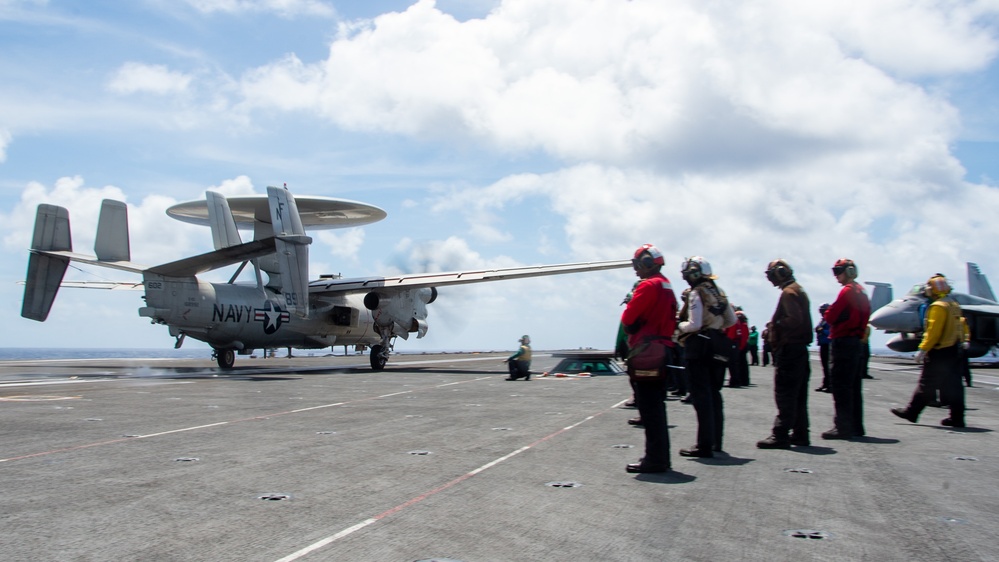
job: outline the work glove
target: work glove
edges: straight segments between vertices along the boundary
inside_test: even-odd
[[[925,363],[926,359],[926,352],[923,350],[918,350],[914,358],[915,362],[919,364],[921,364]]]

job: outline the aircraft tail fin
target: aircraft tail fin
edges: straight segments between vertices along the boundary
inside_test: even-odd
[[[208,215],[215,249],[219,250],[228,247],[240,245],[242,241],[233,216],[227,200],[220,192],[207,191]]]
[[[969,285],[969,294],[994,301],[997,300],[986,277],[981,271],[978,265],[973,263],[967,262],[967,273]]]
[[[95,253],[99,261],[130,261],[130,249],[126,203],[105,198],[102,203],[95,242]]]
[[[871,311],[873,312],[889,303],[893,300],[893,291],[891,283],[875,282],[867,282],[865,283],[874,287],[870,300],[871,306]]]
[[[308,288],[309,274],[309,246],[313,240],[306,235],[293,195],[285,188],[267,187],[268,198],[276,246],[276,255],[281,278],[281,289],[285,299],[285,305],[289,312],[306,319],[309,314]]]
[[[53,255],[44,252],[51,251],[72,252],[72,247],[68,211],[62,207],[42,203],[37,209],[35,225],[28,265],[21,315],[26,318],[38,321],[46,320],[70,261],[68,257]]]

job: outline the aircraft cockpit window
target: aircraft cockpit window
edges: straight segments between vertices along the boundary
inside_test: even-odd
[[[924,284],[916,284],[911,289],[908,294],[914,296],[923,295],[925,286]]]

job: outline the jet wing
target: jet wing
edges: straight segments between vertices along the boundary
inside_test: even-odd
[[[999,305],[962,305],[961,307],[962,313],[969,313],[987,316],[994,316],[999,317]]]
[[[359,292],[382,288],[387,289],[408,289],[445,286],[554,275],[611,269],[628,268],[632,267],[631,260],[590,262],[482,270],[455,272],[413,274],[390,277],[383,277],[344,279],[324,279],[310,283],[310,293],[339,292]]]

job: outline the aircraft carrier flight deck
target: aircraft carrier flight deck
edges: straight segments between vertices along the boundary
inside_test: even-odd
[[[811,446],[761,451],[754,444],[769,435],[775,413],[771,367],[752,367],[750,388],[725,389],[725,452],[710,459],[680,458],[677,451],[694,443],[696,421],[692,407],[672,398],[667,405],[674,471],[662,474],[627,474],[624,466],[640,458],[645,434],[626,422],[638,412],[620,407],[632,395],[626,376],[540,377],[558,358],[536,351],[531,381],[506,381],[505,353],[397,355],[383,372],[371,371],[366,356],[245,359],[226,372],[206,360],[96,360],[0,362],[1,559],[8,561],[396,561],[441,560],[460,561],[873,560],[880,561],[999,560],[999,442],[994,429],[999,428],[999,370],[974,367],[974,387],[967,389],[967,429],[939,426],[948,411],[929,407],[915,425],[893,416],[888,409],[908,403],[919,373],[911,360],[873,357],[864,387],[866,438],[824,442],[818,435],[832,426],[832,395],[809,391]],[[813,355],[810,389],[818,386],[822,371]]]

